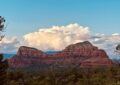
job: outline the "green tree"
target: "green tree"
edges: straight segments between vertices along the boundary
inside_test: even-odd
[[[5,20],[1,15],[0,18],[0,42],[4,37],[5,36],[1,34],[4,30],[4,26]]]
[[[6,82],[7,84],[6,79],[7,79],[6,77],[7,71],[6,73],[8,66],[8,62],[9,61],[5,60],[4,61],[3,54],[0,54],[0,85],[5,85]],[[1,15],[0,17],[0,41],[4,38],[4,34],[3,36],[2,33],[4,30],[4,24],[5,20]]]
[[[119,43],[116,47],[116,48],[114,52],[119,55],[120,55],[120,45]]]

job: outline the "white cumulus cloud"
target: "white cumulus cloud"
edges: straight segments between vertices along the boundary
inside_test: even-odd
[[[38,48],[42,50],[60,50],[64,49],[67,45],[78,42],[84,41],[89,39],[90,37],[90,32],[88,27],[79,26],[81,25],[74,23],[76,24],[71,24],[64,26],[55,26],[48,28],[40,28],[39,31],[30,33],[25,35],[24,37],[25,41],[29,44],[27,45]]]
[[[17,48],[18,48],[19,42],[16,37],[10,37],[12,38],[5,37],[5,39],[4,37],[2,41],[0,41],[0,53],[9,53],[16,52]]]

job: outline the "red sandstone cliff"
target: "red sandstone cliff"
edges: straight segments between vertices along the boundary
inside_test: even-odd
[[[99,49],[91,44],[90,42],[86,41],[84,42],[82,42],[70,45],[60,52],[50,55],[47,54],[41,51],[34,48],[27,47],[23,46],[19,48],[17,55],[16,54],[13,58],[12,57],[9,61],[10,66],[15,67],[20,67],[29,66],[33,64],[52,64],[56,63],[65,64],[77,64],[81,66],[79,67],[86,67],[103,66],[108,66],[113,64],[111,60],[109,58],[105,51],[101,49]]]
[[[18,51],[17,54],[10,59],[9,58],[9,63],[10,67],[24,67],[29,66],[33,64],[40,64],[41,60],[41,58],[45,57],[48,55],[46,54],[40,50],[34,48],[23,46],[21,46]]]

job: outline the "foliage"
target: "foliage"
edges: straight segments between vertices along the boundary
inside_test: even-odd
[[[3,54],[0,54],[0,85],[6,85],[8,83],[6,81],[7,77],[6,79],[6,75],[7,71],[6,73],[8,67],[8,63],[6,59],[5,61],[3,58]],[[2,32],[4,31],[4,24],[5,20],[1,15],[0,18],[0,32]],[[0,41],[3,39],[4,35],[3,35],[0,33]]]
[[[42,72],[43,71],[33,72],[29,73],[29,72],[18,71],[14,71],[8,72],[8,81],[9,85],[19,85],[19,84],[21,85],[20,83],[22,83],[22,85],[115,85],[120,85],[120,67],[118,66],[114,66],[116,67],[98,68],[100,67],[94,68],[68,68],[63,70],[65,71],[62,71],[56,70],[52,68],[51,70],[51,68],[47,70]]]
[[[6,82],[7,76],[6,76],[8,65],[8,64],[7,60],[3,60],[3,56],[4,55],[0,54],[0,85],[6,85],[4,84],[8,82]]]
[[[4,25],[5,21],[4,17],[0,16],[0,32],[4,32],[2,31],[4,31]],[[4,35],[1,35],[1,33],[0,34],[0,42],[4,37]]]

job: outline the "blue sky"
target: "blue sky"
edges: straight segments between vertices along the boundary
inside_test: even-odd
[[[120,32],[120,23],[119,25],[120,19],[120,0],[0,0],[0,15],[5,17],[7,26],[6,33],[4,33],[8,36],[18,36],[20,39],[24,34],[35,31],[42,27],[50,27],[54,25],[60,25],[58,26],[65,25],[71,23],[77,23],[83,26],[89,26],[93,33],[103,33],[109,35],[113,33]]]
[[[26,46],[26,42],[24,43],[23,41],[27,41],[27,45],[29,46],[42,48],[46,50],[47,49],[48,49],[52,50],[61,48],[62,49],[68,45],[76,42],[79,41],[89,40],[96,45],[102,48],[102,47],[106,49],[110,53],[113,53],[113,51],[111,52],[111,49],[115,49],[115,45],[119,43],[120,43],[120,0],[0,0],[0,15],[5,17],[5,18],[7,22],[6,23],[7,29],[6,27],[5,33],[6,37],[12,37],[11,39],[7,39],[3,40],[1,45],[0,51],[5,52],[16,52],[17,47],[21,42],[25,44]],[[71,35],[66,35],[65,32],[67,32]],[[62,30],[63,34],[59,34]],[[16,35],[17,39],[13,37]],[[89,29],[85,28],[87,27],[91,28]],[[39,29],[43,29],[39,31],[38,32]],[[56,26],[57,27],[52,27],[52,26]],[[89,34],[92,32],[92,35]],[[78,24],[73,24],[76,23]],[[65,27],[60,27],[63,26]],[[56,34],[53,33],[55,32]],[[104,34],[106,35],[101,35]]]

